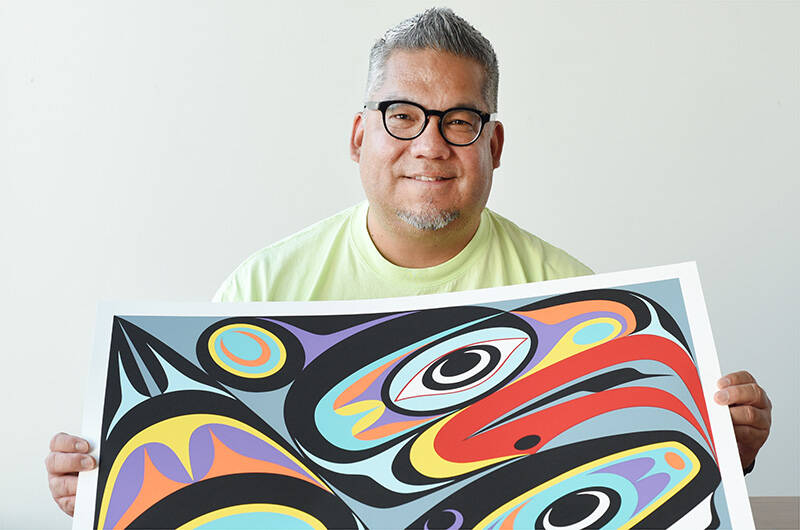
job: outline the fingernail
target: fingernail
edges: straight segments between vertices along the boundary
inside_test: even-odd
[[[728,403],[729,398],[729,394],[727,390],[722,390],[715,393],[715,400],[719,403],[724,405]]]
[[[84,452],[88,451],[88,443],[87,443],[83,441],[80,441],[75,443],[75,450],[79,452]]]
[[[82,467],[87,470],[92,468],[93,466],[93,460],[92,458],[87,456],[88,457],[83,457],[81,461]]]
[[[730,386],[731,383],[730,378],[726,377],[722,377],[718,382],[718,386],[719,388],[723,388],[729,386]]]

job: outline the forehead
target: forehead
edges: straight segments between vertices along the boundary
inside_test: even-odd
[[[433,109],[442,109],[457,106],[469,106],[484,109],[486,105],[482,92],[484,73],[479,63],[472,59],[430,49],[426,50],[394,50],[385,64],[383,82],[376,95],[383,99],[408,99]]]

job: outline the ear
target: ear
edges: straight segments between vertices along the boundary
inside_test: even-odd
[[[494,122],[494,128],[490,142],[490,146],[493,163],[493,168],[496,169],[500,166],[500,161],[503,149],[504,141],[504,131],[502,123],[498,121],[499,122]]]
[[[351,133],[350,146],[350,158],[358,164],[360,161],[360,156],[361,146],[363,141],[365,121],[364,114],[361,112],[355,114]]]

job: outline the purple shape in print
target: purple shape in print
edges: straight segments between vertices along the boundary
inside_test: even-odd
[[[670,482],[670,476],[666,473],[657,473],[645,478],[641,478],[650,471],[655,465],[655,460],[650,457],[642,457],[607,466],[592,473],[612,473],[623,477],[629,480],[635,488],[638,496],[637,505],[634,513],[638,513],[641,509],[649,504]]]
[[[267,318],[263,319],[285,328],[297,337],[303,346],[306,356],[305,367],[315,358],[335,344],[353,335],[371,327],[393,319],[401,317],[413,313],[411,312],[404,312],[386,316],[336,332],[324,335],[312,333],[287,323],[280,321]]]
[[[144,475],[144,447],[139,447],[128,456],[122,465],[116,478],[110,499],[105,521],[105,528],[114,528],[119,520],[122,516],[132,504],[140,492],[143,483]]]
[[[210,434],[210,429],[208,425],[199,426],[192,434],[189,443],[189,451],[192,475],[195,481],[202,480],[210,470],[213,463],[214,453],[213,441]]]
[[[454,518],[454,522],[445,530],[457,530],[461,529],[464,519],[463,515],[459,511],[451,509],[446,509],[442,511],[444,512],[453,514]],[[424,530],[429,530],[429,529],[427,520],[424,526]]]
[[[666,473],[657,473],[640,480],[635,485],[639,498],[636,509],[636,513],[649,504],[655,497],[659,495],[670,482],[670,476]]]
[[[652,469],[655,464],[655,460],[650,457],[641,457],[625,461],[608,466],[593,472],[593,473],[611,473],[619,475],[627,479],[634,484],[643,476]]]
[[[193,481],[184,465],[177,456],[173,449],[162,443],[157,442],[154,442],[143,445],[155,468],[163,475],[167,478],[173,481],[188,484]]]
[[[307,472],[295,463],[283,453],[271,445],[255,436],[238,428],[222,424],[209,424],[208,426],[216,437],[224,444],[232,450],[242,455],[247,457],[277,464],[296,471],[304,475],[308,476]]]

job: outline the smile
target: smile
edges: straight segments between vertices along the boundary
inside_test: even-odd
[[[413,180],[424,182],[434,182],[450,180],[454,177],[431,176],[421,175],[415,175],[411,176],[405,177]]]

